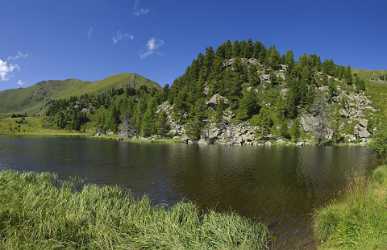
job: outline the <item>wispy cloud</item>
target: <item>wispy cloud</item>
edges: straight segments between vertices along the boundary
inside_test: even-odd
[[[0,82],[4,81],[8,81],[12,75],[12,74],[21,69],[19,65],[15,63],[11,62],[17,60],[24,59],[29,57],[29,55],[28,53],[24,53],[20,51],[18,51],[16,55],[12,56],[9,56],[5,59],[1,59],[0,57]]]
[[[160,55],[159,49],[165,44],[164,40],[159,39],[155,38],[150,38],[146,44],[146,51],[141,54],[140,57],[142,59],[144,59],[150,56],[155,54],[159,54]]]
[[[145,8],[141,8],[140,5],[140,0],[135,0],[133,8],[133,15],[138,17],[139,16],[145,15],[149,14],[150,10],[150,9]]]
[[[20,66],[16,64],[13,64],[7,61],[0,59],[0,82],[3,81],[8,81],[13,72],[20,70]]]
[[[87,33],[87,36],[89,40],[92,38],[94,31],[94,26],[90,26]]]
[[[134,36],[130,34],[126,33],[122,33],[122,32],[118,30],[114,36],[113,35],[112,40],[114,45],[123,40],[134,40]]]
[[[17,84],[19,88],[23,88],[25,84],[25,82],[21,80],[18,80],[16,84]]]
[[[12,61],[22,59],[28,58],[29,56],[29,54],[21,52],[22,51],[18,51],[16,55],[14,56],[9,56],[7,59],[7,61]]]

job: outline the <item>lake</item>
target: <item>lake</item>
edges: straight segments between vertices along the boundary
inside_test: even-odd
[[[0,169],[10,168],[19,170],[56,172],[60,177],[78,176],[88,182],[99,184],[113,184],[131,189],[136,196],[148,195],[154,203],[169,206],[183,199],[192,201],[202,208],[211,208],[221,211],[233,211],[242,215],[267,224],[274,233],[279,235],[281,244],[291,244],[292,239],[301,237],[305,242],[301,244],[309,244],[311,232],[310,222],[313,211],[325,204],[340,193],[353,178],[367,176],[377,165],[377,158],[368,148],[355,146],[323,147],[311,146],[299,148],[295,147],[275,147],[223,146],[217,145],[205,146],[178,144],[165,145],[155,144],[133,144],[124,142],[92,140],[83,138],[37,137],[16,137],[0,136]]]

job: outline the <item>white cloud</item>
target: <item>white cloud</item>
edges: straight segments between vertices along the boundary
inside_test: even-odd
[[[123,40],[134,40],[134,36],[127,33],[122,33],[121,31],[117,31],[115,35],[112,38],[113,44],[117,44],[119,42]]]
[[[20,59],[24,59],[30,56],[29,55],[29,54],[21,52],[22,51],[18,51],[16,55],[14,56],[9,56],[7,59],[7,61],[17,60]]]
[[[146,51],[139,56],[141,57],[139,58],[144,59],[154,54],[160,54],[159,51],[160,48],[165,44],[164,40],[159,39],[155,38],[150,38],[147,43],[146,46]]]
[[[146,15],[149,14],[150,10],[148,9],[141,8],[133,11],[133,15],[138,16]]]
[[[92,26],[90,26],[87,33],[87,36],[89,40],[92,38],[94,31],[94,27]]]
[[[150,10],[151,9],[141,8],[140,7],[140,0],[135,0],[133,10],[133,15],[138,16],[136,17],[149,14]]]
[[[14,72],[21,69],[20,68],[19,65],[15,64],[12,64],[4,60],[0,59],[0,82],[9,80],[9,78],[13,72]]]
[[[19,80],[18,79],[17,84],[19,87],[20,88],[22,88],[25,84],[25,82],[21,80]]]

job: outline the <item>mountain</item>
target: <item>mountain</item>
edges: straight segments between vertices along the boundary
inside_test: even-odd
[[[26,112],[32,114],[39,112],[45,104],[52,99],[63,99],[75,96],[80,96],[86,94],[96,94],[110,89],[121,88],[127,86],[133,86],[136,88],[143,86],[158,89],[160,88],[158,84],[137,74],[124,73],[122,74],[114,75],[102,80],[94,82],[77,80],[77,79],[42,81],[30,87],[26,88],[7,90],[0,92],[0,113],[22,113]]]
[[[162,91],[154,91],[146,87],[137,89],[129,88],[106,92],[91,96],[83,96],[50,102],[47,111],[48,123],[55,127],[79,130],[100,134],[117,135],[126,137],[139,136],[148,137],[152,136],[175,137],[187,142],[234,144],[248,144],[252,145],[275,142],[312,143],[346,143],[367,142],[371,136],[377,123],[374,115],[376,110],[366,94],[366,77],[356,75],[350,67],[338,65],[331,60],[322,61],[318,55],[303,55],[296,59],[292,51],[282,54],[274,47],[267,48],[261,42],[245,41],[228,41],[215,49],[209,48],[203,53],[199,54],[187,68],[184,74],[175,80],[171,87],[166,86]]]

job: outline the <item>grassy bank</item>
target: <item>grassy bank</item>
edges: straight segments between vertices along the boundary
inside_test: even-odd
[[[189,203],[180,203],[168,209],[151,205],[149,199],[145,198],[138,200],[126,192],[116,187],[98,187],[94,185],[82,186],[72,181],[63,182],[51,174],[18,173],[13,171],[0,171],[0,180],[0,249],[173,249],[266,249],[268,245],[269,235],[266,227],[234,214],[222,214],[214,212],[202,213],[193,205]]]
[[[6,118],[0,118],[0,134],[5,135],[28,135],[51,136],[78,136],[83,134],[78,131],[73,131],[57,129],[47,128],[44,126],[44,122],[42,118],[38,117],[13,118],[8,117]]]
[[[48,128],[44,126],[44,120],[40,117],[36,117],[14,118],[7,117],[5,118],[0,118],[0,135],[30,136],[72,136],[83,137],[92,139],[105,140],[124,141],[134,143],[144,143],[163,144],[167,144],[178,143],[181,141],[167,138],[123,138],[116,135],[111,135],[95,136],[95,133],[87,132],[74,131],[61,129],[56,129]]]
[[[349,188],[348,193],[342,200],[336,201],[332,204],[318,211],[315,217],[315,232],[317,237],[321,242],[321,249],[357,249],[361,250],[376,249],[387,249],[387,166],[385,165],[375,170],[372,177],[368,183],[360,182],[356,183]]]

